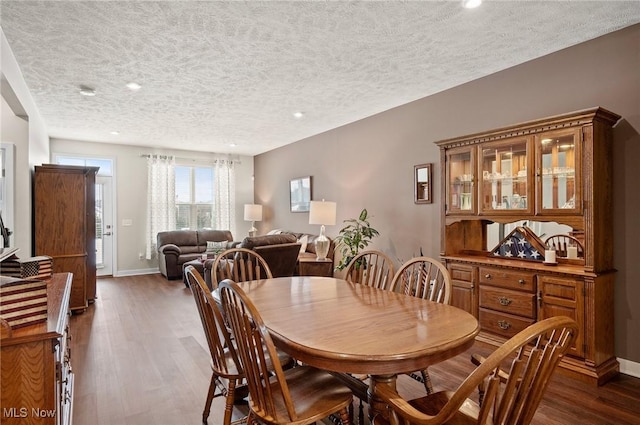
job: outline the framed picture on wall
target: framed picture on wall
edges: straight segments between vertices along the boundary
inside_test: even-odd
[[[312,180],[311,175],[290,180],[290,212],[309,212],[312,193],[311,182]]]
[[[432,163],[422,164],[414,166],[414,202],[417,204],[432,203]]]

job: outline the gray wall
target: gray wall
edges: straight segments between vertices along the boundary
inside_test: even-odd
[[[373,247],[384,251],[399,262],[410,258],[422,247],[426,255],[439,256],[440,203],[439,152],[435,141],[600,105],[622,116],[614,132],[615,187],[614,191],[616,288],[615,301],[616,356],[640,363],[640,267],[638,259],[640,192],[637,186],[640,174],[640,24],[512,68],[258,156],[255,160],[255,184],[256,202],[266,205],[266,221],[261,223],[261,233],[277,227],[318,233],[317,226],[308,225],[308,214],[289,212],[288,180],[292,178],[307,175],[313,176],[313,198],[337,201],[338,225],[326,227],[330,237],[336,235],[344,219],[355,217],[365,206],[372,216],[371,224],[381,232]],[[413,202],[413,165],[434,162],[435,190],[433,204],[417,205]]]

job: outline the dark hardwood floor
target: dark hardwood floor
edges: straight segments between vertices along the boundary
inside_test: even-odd
[[[75,425],[162,425],[199,424],[210,378],[209,354],[192,295],[180,280],[167,281],[159,274],[142,276],[99,279],[97,286],[98,298],[85,313],[74,315],[71,320],[72,367],[75,374],[75,391],[73,421]],[[621,374],[602,387],[596,388],[558,374],[550,385],[532,423],[536,425],[574,424],[587,425],[611,425],[640,424],[640,379]],[[432,366],[429,370],[435,388],[453,389],[473,368],[466,353],[444,363]],[[402,375],[397,386],[404,397],[422,395],[422,385]],[[223,399],[215,398],[208,424],[218,425],[222,423]],[[472,351],[487,354],[487,348],[476,346]],[[243,412],[241,407],[237,413],[240,418]]]

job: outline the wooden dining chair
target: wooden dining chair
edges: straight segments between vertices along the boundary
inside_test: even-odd
[[[393,262],[387,255],[380,251],[374,250],[364,250],[359,253],[350,261],[345,270],[345,280],[385,290],[392,290],[392,283],[395,270]],[[354,383],[350,380],[352,390],[359,400],[358,412],[359,422],[363,424],[364,418],[364,403],[368,403],[368,396],[365,387],[363,391],[361,384]],[[365,383],[368,377],[364,375],[348,375]],[[343,379],[350,379],[349,376]]]
[[[392,260],[381,251],[373,250],[365,250],[356,255],[346,267],[345,276],[345,280],[352,282],[387,290],[390,289],[395,270]]]
[[[203,423],[206,423],[209,416],[212,402],[215,397],[226,396],[223,424],[230,425],[235,395],[236,386],[243,380],[244,375],[239,365],[240,364],[229,334],[225,326],[220,326],[223,322],[222,315],[205,282],[197,270],[192,266],[188,266],[185,270],[186,278],[195,300],[211,355],[211,361],[212,375],[202,417]],[[226,387],[220,379],[225,379],[229,383]],[[216,388],[220,391],[216,395]]]
[[[567,258],[568,256],[569,247],[577,247],[577,258],[584,258],[584,248],[581,242],[576,238],[572,236],[564,234],[558,234],[547,237],[544,242],[546,246],[552,247],[556,250],[556,255],[559,257]]]
[[[388,405],[389,422],[393,425],[485,424],[502,425],[525,425],[530,423],[533,417],[556,367],[561,359],[574,342],[578,333],[578,325],[573,319],[562,316],[555,316],[538,322],[521,331],[498,348],[465,379],[455,391],[441,391],[421,398],[408,401],[402,398],[394,389],[386,385],[377,385],[374,391],[376,395]],[[481,406],[468,397],[482,381],[486,381],[486,391],[484,401]],[[501,378],[501,364],[506,361],[512,361],[506,379]],[[379,424],[388,423],[386,419],[376,417],[373,421]]]
[[[392,283],[391,288],[396,291],[405,294],[444,304],[450,304],[452,288],[451,279],[449,272],[443,264],[437,260],[426,256],[419,256],[411,259],[404,263],[395,274]],[[407,374],[412,378],[423,383],[427,394],[431,394],[433,391],[431,380],[427,368],[418,372],[414,372]]]
[[[245,373],[249,390],[249,425],[259,423],[276,425],[285,424],[305,425],[316,422],[333,414],[337,414],[343,425],[350,425],[348,408],[353,398],[351,390],[328,372],[306,365],[301,365],[284,371],[279,360],[273,361],[273,375],[266,367],[265,357],[277,359],[275,346],[257,308],[238,285],[231,280],[223,280],[220,284],[220,295],[225,314],[230,323],[237,346],[238,355],[242,369]]]
[[[256,252],[252,250],[244,248],[233,248],[224,251],[217,256],[211,268],[211,282],[214,290],[218,288],[218,283],[226,279],[230,279],[236,282],[240,282],[270,278],[274,276],[265,260]]]

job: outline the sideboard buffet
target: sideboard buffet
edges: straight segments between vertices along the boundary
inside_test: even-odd
[[[55,273],[47,282],[47,321],[12,329],[4,329],[0,341],[0,407],[0,422],[4,425],[67,425],[71,424],[74,376],[71,366],[69,323],[69,306],[73,276],[69,273]]]
[[[482,330],[477,339],[497,346],[535,321],[558,315],[570,316],[580,324],[580,334],[570,353],[561,363],[561,370],[586,382],[601,385],[619,372],[619,365],[614,355],[613,294],[614,290],[612,202],[612,128],[621,117],[602,108],[593,108],[471,135],[436,142],[441,152],[442,211],[441,256],[451,274],[453,283],[452,304],[468,311],[478,317]],[[556,233],[565,233],[577,239],[582,246],[581,257],[560,258],[550,264],[544,261],[544,253],[533,250],[533,257],[500,255],[494,247],[504,241],[508,231],[523,227],[532,230],[539,242]]]

